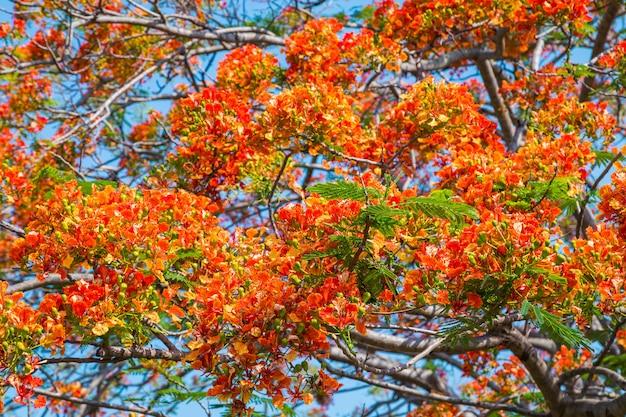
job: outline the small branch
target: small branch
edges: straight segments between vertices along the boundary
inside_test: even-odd
[[[171,352],[179,354],[180,350],[169,340],[164,329],[158,324],[153,322],[146,317],[143,317],[142,320],[143,323],[150,328],[155,337],[163,343]]]
[[[590,193],[596,190],[602,180],[610,171],[613,166],[619,159],[623,157],[622,153],[618,152],[607,165],[600,175],[596,179],[591,186],[589,192],[582,205],[578,211],[576,218],[577,222],[576,229],[576,237],[579,237],[581,232],[584,227],[584,223],[589,223],[584,221],[589,210],[586,207],[591,197]]]
[[[83,357],[63,357],[61,358],[44,358],[38,361],[38,365],[50,365],[64,363],[111,363],[120,362],[123,360],[110,359],[90,357],[87,358]]]
[[[391,390],[398,393],[416,397],[425,401],[432,402],[438,402],[473,407],[490,410],[497,410],[508,411],[531,417],[548,417],[549,414],[537,412],[510,405],[493,403],[478,401],[465,400],[460,398],[432,393],[428,393],[404,386],[378,379],[369,378],[359,374],[354,374],[343,371],[326,364],[326,368],[330,372],[336,375],[356,380],[372,385]]]
[[[61,156],[54,152],[51,152],[51,156],[52,155],[58,159],[71,170],[84,181],[86,180],[85,176],[79,171],[71,164],[65,159]]]
[[[93,274],[68,274],[67,279],[62,279],[60,274],[48,274],[43,281],[36,278],[14,284],[7,289],[6,294],[8,295],[17,292],[22,292],[32,290],[50,285],[60,285],[64,286],[71,285],[78,281],[82,280],[89,281],[93,280]]]
[[[370,324],[366,324],[366,328],[377,329],[391,329],[396,330],[407,331],[417,333],[427,334],[433,336],[437,336],[438,332],[430,330],[418,328],[410,326],[393,325],[393,324],[384,325]]]
[[[46,397],[58,399],[78,404],[82,404],[89,405],[94,407],[111,409],[136,413],[157,417],[167,417],[163,413],[151,410],[147,408],[130,405],[127,406],[85,399],[57,393],[41,389],[36,388],[32,391],[39,395],[42,395]]]
[[[291,156],[291,154],[287,153],[284,158],[279,171],[270,191],[268,198],[268,203],[267,201],[269,220],[272,225],[275,235],[279,232],[276,224],[271,206],[271,203],[279,182]]]
[[[545,44],[545,36],[536,36],[537,42],[533,51],[531,65],[531,71],[538,71],[540,64],[541,56],[543,52]]]
[[[604,359],[608,353],[619,331],[626,322],[626,318],[622,318],[619,322],[616,323],[615,327],[607,339],[604,345],[602,350],[597,357],[593,363],[595,367],[601,365]]]
[[[365,227],[363,231],[363,236],[361,242],[347,267],[347,271],[352,271],[358,261],[359,257],[363,252],[367,244],[367,240],[369,239],[369,232],[371,225],[371,219],[368,214],[365,221]]]
[[[332,149],[324,143],[319,143],[322,147],[331,153],[349,161],[365,164],[378,167],[385,168],[385,166],[383,163],[363,158],[355,157],[344,154],[338,151]]]
[[[411,368],[401,370],[397,373],[388,375],[392,380],[401,382],[404,385],[416,385],[430,391],[436,391],[448,395],[454,395],[454,390],[446,384],[445,379],[437,370],[425,369],[422,367],[409,367]],[[397,361],[369,352],[367,353],[359,353],[357,356],[363,358],[362,361],[375,368],[380,369],[388,369],[400,365]],[[330,360],[350,365],[354,365],[354,361],[344,354],[340,348],[332,347],[328,352]]]
[[[558,167],[559,166],[555,167],[554,173],[547,186],[545,191],[541,197],[537,202],[532,205],[529,211],[533,211],[547,196],[554,181],[557,175],[558,171]]]
[[[153,65],[136,74],[117,90],[109,95],[105,102],[100,105],[99,108],[88,116],[88,122],[85,128],[87,132],[92,130],[110,115],[110,106],[136,84],[159,69],[172,58],[185,52],[195,41],[189,41],[172,53],[159,60]],[[65,142],[72,136],[81,130],[83,126],[79,124],[61,136],[53,140],[53,145],[59,145]]]
[[[125,24],[145,27],[157,30],[161,32],[180,37],[192,39],[234,43],[238,45],[249,43],[260,45],[285,46],[285,39],[270,32],[251,27],[237,27],[220,29],[212,31],[206,30],[192,30],[177,26],[162,23],[155,19],[125,16],[118,16],[98,14],[77,22],[74,27],[88,26],[96,24]]]
[[[124,360],[133,358],[142,359],[157,359],[175,361],[183,360],[190,352],[175,351],[163,350],[152,348],[135,346],[130,348],[115,346],[107,346],[105,347],[100,347],[96,352],[96,356],[106,359],[111,358],[120,360]]]
[[[24,237],[25,235],[25,231],[21,228],[5,221],[1,220],[0,221],[0,228],[2,228],[14,233],[20,237]]]
[[[336,335],[331,334],[331,336],[337,345],[346,357],[348,357],[352,364],[357,367],[373,373],[384,375],[390,375],[395,374],[411,367],[420,360],[426,357],[440,345],[443,343],[443,339],[438,339],[421,352],[417,354],[404,364],[400,364],[396,366],[388,368],[381,368],[368,365],[366,360],[359,360],[342,342]]]

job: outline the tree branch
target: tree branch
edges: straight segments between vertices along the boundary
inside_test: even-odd
[[[365,336],[357,331],[352,331],[350,335],[353,341],[364,346],[390,352],[415,355],[431,348],[432,344],[436,343],[440,343],[441,338],[430,337],[412,340],[402,337],[376,332],[368,331]],[[462,353],[493,348],[502,345],[506,339],[499,335],[490,334],[488,335],[475,337],[469,340],[467,344],[456,343],[454,344],[447,343],[438,345],[432,352]]]
[[[1,220],[0,221],[0,228],[2,228],[14,233],[20,237],[24,237],[25,235],[25,231],[21,228],[5,221]]]
[[[604,46],[607,40],[608,35],[615,19],[623,5],[623,0],[612,0],[608,6],[596,30],[597,33],[591,56],[592,59],[601,54],[604,50]],[[580,102],[588,101],[594,82],[594,76],[588,76],[583,81],[579,98]]]
[[[184,28],[162,23],[156,19],[150,19],[137,17],[95,14],[74,23],[74,27],[87,26],[97,24],[125,24],[144,27],[154,29],[170,35],[192,39],[233,43],[237,45],[241,45],[250,43],[261,45],[285,46],[285,39],[270,32],[251,27],[234,27],[222,29],[217,29],[212,31],[204,29],[198,30],[191,30]]]
[[[329,358],[334,361],[340,362],[364,369],[363,365],[378,370],[383,370],[397,369],[397,372],[385,372],[384,374],[389,376],[395,380],[408,384],[415,384],[427,390],[434,390],[448,395],[452,395],[452,391],[439,376],[437,373],[427,369],[412,367],[404,367],[405,364],[371,353],[359,353],[351,358],[341,349],[336,347],[332,347],[329,352]]]
[[[153,348],[136,346],[129,348],[117,346],[105,346],[97,349],[96,356],[106,359],[109,358],[120,360],[135,358],[142,359],[157,359],[173,361],[178,361],[183,359],[190,353],[177,350],[175,351],[157,349]]]
[[[550,374],[549,368],[547,364],[539,355],[534,346],[529,342],[527,338],[511,325],[501,326],[499,330],[505,338],[505,346],[519,358],[526,368],[537,386],[543,395],[551,411],[556,412],[561,409],[565,401],[565,395],[561,392],[558,380]]]
[[[442,343],[443,339],[438,339],[425,349],[414,356],[407,362],[402,364],[398,363],[394,366],[390,367],[379,367],[370,365],[367,360],[367,356],[364,358],[360,358],[349,350],[336,335],[331,335],[331,336],[339,348],[350,361],[350,363],[367,371],[383,375],[387,375],[396,374],[411,367],[420,360],[426,357],[438,347]]]
[[[64,286],[71,285],[78,281],[82,280],[89,281],[93,280],[93,274],[68,274],[67,279],[62,279],[60,274],[47,274],[44,280],[41,280],[36,278],[14,284],[7,289],[6,294],[9,295],[18,292],[22,292],[44,287],[50,285],[60,285]]]
[[[486,60],[477,60],[476,64],[482,78],[493,108],[501,129],[503,138],[508,150],[516,150],[519,146],[513,143],[516,131],[515,125],[511,117],[508,107],[500,94],[497,80],[490,61]]]
[[[497,410],[508,411],[531,417],[549,417],[548,414],[527,410],[513,405],[490,403],[489,402],[465,400],[460,398],[432,393],[427,393],[405,386],[399,385],[382,380],[365,377],[361,374],[354,374],[343,371],[326,364],[327,371],[339,376],[361,381],[367,384],[389,389],[398,393],[407,395],[431,402],[440,402],[479,408],[490,410]]]
[[[163,413],[151,410],[147,408],[130,405],[127,406],[123,405],[113,404],[100,401],[89,400],[57,393],[51,391],[35,388],[33,390],[36,394],[51,398],[59,399],[78,404],[83,404],[101,408],[105,408],[137,413],[158,417],[167,417]]]
[[[626,390],[626,378],[625,378],[617,372],[607,368],[595,366],[590,367],[582,367],[578,368],[568,371],[563,372],[559,377],[559,383],[562,384],[567,380],[579,375],[586,374],[601,375],[606,377],[610,379],[616,383],[619,387]]]

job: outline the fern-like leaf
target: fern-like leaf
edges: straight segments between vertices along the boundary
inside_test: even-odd
[[[342,200],[365,201],[369,198],[381,198],[382,196],[380,191],[370,187],[364,187],[356,183],[351,183],[343,181],[339,181],[335,183],[329,183],[317,184],[308,188],[308,191],[319,194],[321,196],[330,200]]]
[[[402,207],[409,210],[420,212],[431,218],[441,218],[450,220],[456,222],[463,222],[465,216],[474,219],[479,219],[478,213],[474,207],[466,204],[452,201],[447,199],[428,197],[417,197],[405,200],[402,204]]]
[[[572,347],[583,348],[591,350],[590,342],[585,338],[583,333],[579,329],[572,328],[563,324],[560,317],[524,300],[520,312],[524,316],[532,321],[534,325],[552,339],[559,343]]]

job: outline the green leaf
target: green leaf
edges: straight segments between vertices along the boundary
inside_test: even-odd
[[[522,302],[522,305],[520,310],[520,314],[524,316],[527,316],[529,310],[531,306],[531,305],[525,298]]]
[[[523,316],[531,320],[533,324],[553,340],[557,342],[571,347],[591,349],[590,342],[585,338],[583,333],[579,330],[568,326],[562,323],[562,318],[541,308],[537,305],[531,305],[528,301],[524,300],[520,312]],[[529,314],[530,306],[532,306],[532,314]]]
[[[387,237],[391,236],[395,233],[396,227],[399,223],[399,219],[396,217],[405,216],[409,213],[405,210],[393,209],[385,204],[380,204],[378,205],[371,205],[366,207],[363,211],[367,216],[369,216],[372,228],[380,231],[383,235]]]
[[[475,208],[467,204],[456,202],[446,199],[430,197],[418,197],[408,199],[401,203],[402,207],[409,210],[420,212],[431,218],[441,218],[460,223],[464,221],[464,216],[474,219],[478,219],[479,215]]]
[[[566,63],[563,67],[571,73],[577,78],[595,76],[595,72],[590,68],[586,65],[582,64],[576,64]]]
[[[570,184],[580,182],[579,178],[571,177],[557,177],[550,181],[540,182],[530,182],[529,184],[531,189],[532,197],[537,200],[545,196],[545,198],[556,201],[568,200],[572,198],[568,194],[570,188]]]
[[[469,346],[471,335],[483,330],[480,325],[469,319],[457,317],[457,318],[442,325],[439,330],[439,333],[444,336],[444,341],[449,343],[453,346],[459,343],[464,346]]]
[[[302,258],[304,260],[309,260],[320,259],[330,257],[336,257],[340,255],[344,254],[345,250],[331,250],[329,251],[315,251],[309,252],[303,255]]]
[[[576,197],[572,197],[568,195],[571,184],[580,182],[579,178],[571,177],[558,177],[542,182],[529,182],[524,188],[513,189],[513,195],[517,197],[517,201],[506,201],[506,205],[510,207],[529,210],[538,202],[543,199],[561,202],[560,207],[563,211],[575,210],[579,201]]]
[[[103,189],[109,186],[115,188],[118,186],[118,182],[103,180],[87,181],[79,180],[78,184],[81,189],[83,195],[91,195],[93,190],[94,185],[98,189]]]
[[[67,182],[75,178],[73,174],[67,171],[60,170],[54,167],[46,165],[33,176],[33,181],[37,182],[43,179],[50,179],[56,182],[62,183]]]
[[[386,219],[393,219],[394,217],[406,215],[407,211],[404,210],[394,209],[391,208],[385,204],[381,204],[377,205],[371,205],[365,208],[365,213],[369,215],[373,220],[378,221]]]
[[[544,320],[542,315],[542,311],[538,306],[534,305],[533,306],[533,310],[535,317],[536,320],[540,327],[544,324]]]
[[[551,281],[562,285],[567,284],[567,280],[563,277],[548,270],[542,268],[536,267],[532,267],[527,269],[528,272],[531,272],[540,275],[544,276],[546,278]]]
[[[199,401],[206,398],[206,391],[182,391],[178,389],[174,388],[167,388],[160,390],[156,393],[158,397],[169,397],[166,403],[177,402],[184,402]]]
[[[439,190],[435,190],[430,193],[429,197],[439,199],[450,200],[453,194],[453,191],[449,189],[441,189]]]
[[[192,286],[193,284],[188,278],[181,274],[175,272],[169,271],[168,271],[164,273],[164,278],[169,282],[176,282],[185,284],[188,286]]]
[[[186,259],[201,259],[204,257],[204,253],[202,250],[195,248],[191,248],[189,249],[181,249],[176,252],[176,258],[177,260]]]
[[[594,165],[599,167],[603,167],[609,164],[617,155],[616,153],[605,151],[593,151],[594,155],[595,153],[595,158]],[[622,161],[626,158],[622,155],[616,160]]]
[[[370,187],[364,187],[356,183],[350,183],[342,181],[339,181],[335,183],[329,183],[317,184],[306,189],[312,193],[316,193],[325,198],[332,200],[342,200],[365,201],[369,198],[381,198],[382,194],[377,190]]]

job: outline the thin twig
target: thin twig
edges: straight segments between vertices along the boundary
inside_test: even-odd
[[[267,201],[269,219],[272,226],[275,234],[279,232],[276,224],[271,206],[271,203],[281,177],[285,170],[289,160],[291,156],[291,153],[286,153],[279,171],[277,176],[273,184],[268,197],[268,203]]]

